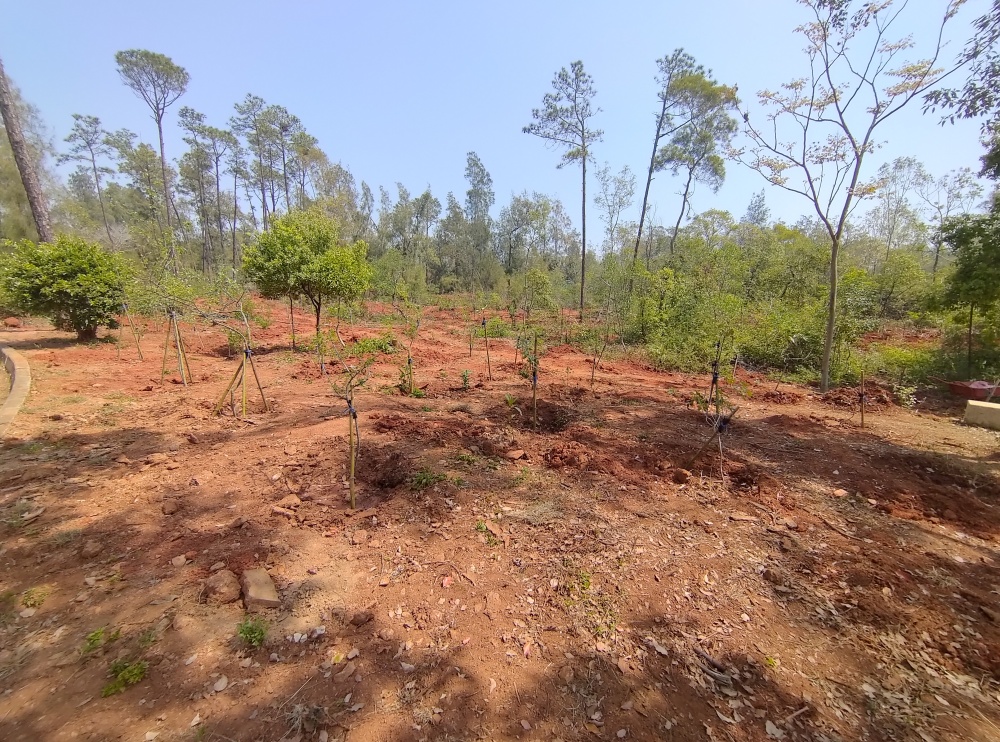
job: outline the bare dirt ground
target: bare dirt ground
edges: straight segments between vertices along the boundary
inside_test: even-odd
[[[395,389],[406,354],[384,355],[357,399],[361,437],[358,510],[346,504],[347,429],[343,406],[310,354],[289,352],[279,307],[272,327],[258,336],[257,370],[275,410],[267,415],[251,391],[249,420],[211,411],[236,367],[219,330],[182,324],[195,384],[159,383],[164,326],[148,323],[142,363],[129,343],[76,346],[67,335],[30,327],[0,334],[0,342],[22,350],[32,366],[35,388],[0,449],[0,739],[7,740],[718,740],[1000,740],[1000,441],[997,434],[959,425],[957,408],[914,414],[877,395],[861,430],[853,391],[822,400],[813,391],[742,372],[723,389],[741,408],[722,445],[710,447],[686,473],[678,470],[709,437],[712,428],[690,402],[709,378],[656,372],[638,362],[615,358],[602,364],[592,392],[588,357],[568,346],[549,347],[541,361],[538,432],[529,424],[530,391],[509,341],[490,341],[494,380],[488,381],[481,339],[470,358],[466,324],[458,312],[427,309],[413,353],[423,398],[404,397]],[[253,650],[236,636],[243,603],[215,603],[204,583],[214,572],[265,567],[279,590],[281,607],[260,610],[268,625],[266,645]],[[373,337],[386,328],[376,321],[343,329],[345,337]],[[137,683],[114,694],[112,667]]]

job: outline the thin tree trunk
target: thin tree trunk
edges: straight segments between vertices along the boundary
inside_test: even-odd
[[[0,112],[32,214],[40,240],[44,242],[54,242],[54,236],[44,195],[21,128],[20,119],[1,60],[0,61]]]
[[[840,242],[839,236],[832,242],[830,269],[830,288],[828,306],[828,312],[824,343],[824,347],[821,365],[820,391],[825,393],[830,387],[830,373],[832,352],[835,329],[838,283],[838,262]]]
[[[216,201],[216,209],[217,223],[219,234],[220,256],[225,250],[225,237],[224,233],[223,220],[221,196],[221,178],[218,158],[215,159]]]
[[[292,350],[295,351],[296,349],[296,341],[294,319],[294,302],[293,297],[289,294],[289,309],[290,313],[291,333]]]
[[[585,280],[586,258],[586,162],[587,154],[586,143],[584,142],[583,150],[582,165],[582,237],[581,260],[581,283],[580,290],[579,321],[582,322],[584,313],[584,296]]]
[[[114,248],[114,240],[110,228],[103,196],[98,168],[93,150],[90,150],[93,173],[103,221],[110,244]]]
[[[171,218],[170,213],[171,201],[169,193],[165,152],[165,148],[162,124],[162,115],[157,115],[156,120],[158,131],[160,154],[162,183],[166,216],[166,224],[169,233],[171,230]],[[171,240],[171,257],[173,257],[173,245]]]
[[[680,225],[689,204],[688,201],[690,195],[690,191],[693,179],[694,169],[690,167],[688,177],[683,195],[682,206],[673,231],[669,245],[670,254],[673,256]]]
[[[660,117],[659,116],[651,154],[644,194],[640,215],[634,252],[632,265],[634,269],[636,261],[637,261],[648,202],[648,198],[654,171],[657,148],[661,137],[661,132],[666,114],[667,101],[665,95],[662,101]],[[631,277],[629,289],[631,290]]]
[[[967,339],[967,380],[972,381],[972,349],[973,329],[975,305],[970,303],[969,321]]]

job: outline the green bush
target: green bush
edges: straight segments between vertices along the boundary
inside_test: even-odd
[[[490,338],[503,338],[508,337],[511,333],[511,327],[499,317],[493,317],[486,321],[486,335]]]
[[[20,312],[49,318],[58,329],[74,331],[82,341],[94,340],[100,326],[117,327],[116,319],[126,298],[125,288],[131,268],[120,256],[106,252],[101,246],[78,237],[60,235],[54,243],[35,243],[23,241],[13,246],[13,251],[5,256],[0,267],[0,283],[6,300]]]
[[[385,332],[374,338],[363,338],[358,340],[354,343],[353,354],[358,356],[376,353],[393,354],[396,350],[396,340],[392,334],[393,333]]]
[[[237,634],[241,640],[251,647],[258,648],[264,644],[267,634],[267,623],[263,618],[255,616],[248,615],[237,625]]]

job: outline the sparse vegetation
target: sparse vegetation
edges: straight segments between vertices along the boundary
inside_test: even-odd
[[[108,673],[112,676],[112,681],[105,685],[101,692],[101,697],[108,697],[123,692],[128,688],[141,682],[146,676],[149,667],[148,662],[141,660],[128,661],[123,659],[113,661]]]
[[[266,640],[268,628],[266,620],[260,616],[246,615],[237,626],[237,636],[248,646],[255,649],[261,647]]]

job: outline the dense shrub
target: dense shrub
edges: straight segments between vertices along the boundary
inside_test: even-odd
[[[95,340],[99,326],[117,327],[116,319],[126,298],[125,289],[131,267],[118,255],[106,252],[101,246],[78,237],[60,235],[54,243],[33,243],[26,240],[16,244],[0,263],[0,281],[6,302],[22,313],[48,317],[58,329],[76,332],[81,341]]]

